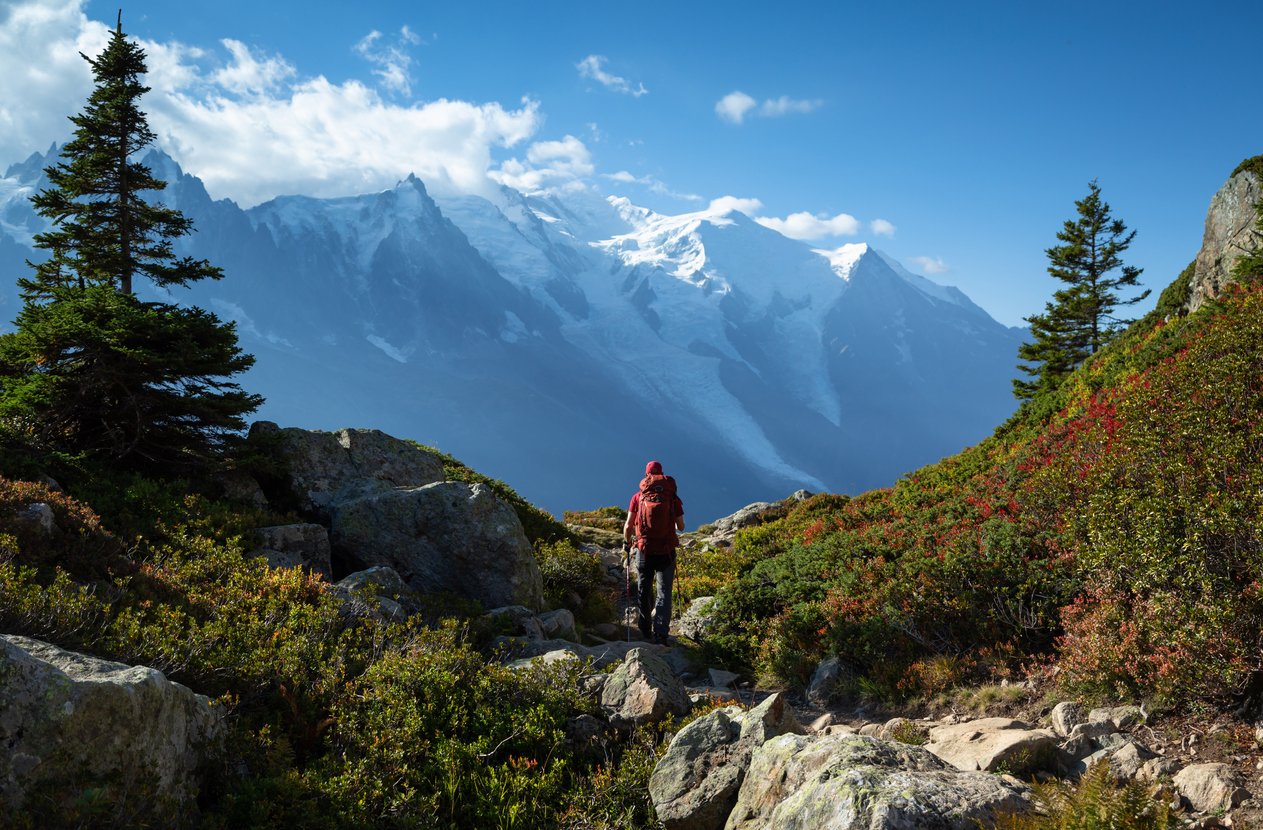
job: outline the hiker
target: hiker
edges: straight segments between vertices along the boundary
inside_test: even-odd
[[[640,618],[639,627],[644,638],[662,644],[667,644],[672,611],[671,598],[675,567],[676,549],[679,544],[677,532],[684,529],[683,506],[676,492],[676,484],[672,477],[664,475],[661,462],[651,460],[647,465],[638,492],[633,495],[623,531],[625,552],[629,552],[634,533],[637,552],[637,575]]]

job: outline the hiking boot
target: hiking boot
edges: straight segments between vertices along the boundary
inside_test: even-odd
[[[666,634],[661,634],[653,636],[653,643],[658,645],[669,646],[674,645],[674,641],[672,637]]]
[[[638,626],[640,632],[643,640],[648,641],[652,640],[652,631],[649,622],[641,621]]]

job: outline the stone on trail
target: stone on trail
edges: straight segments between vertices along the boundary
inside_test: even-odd
[[[691,703],[679,679],[663,659],[651,649],[634,648],[627,652],[626,660],[609,677],[601,693],[601,706],[608,713],[612,724],[619,727],[630,727],[659,721],[670,715],[685,715],[691,710]]]

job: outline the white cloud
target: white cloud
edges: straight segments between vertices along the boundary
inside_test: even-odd
[[[719,214],[725,214],[735,210],[750,216],[757,214],[763,207],[762,202],[756,198],[745,198],[730,196],[724,196],[711,201],[708,207],[708,212]]]
[[[207,52],[178,43],[141,41],[150,69],[144,81],[153,89],[142,101],[161,147],[203,180],[214,197],[229,197],[246,206],[286,193],[335,196],[386,189],[413,171],[437,191],[489,193],[495,151],[528,141],[536,135],[543,121],[537,102],[525,99],[516,106],[439,99],[405,106],[385,99],[377,90],[355,79],[336,84],[321,76],[301,78],[283,57],[265,55],[237,41],[226,40]],[[110,27],[83,15],[85,0],[19,0],[0,9],[0,160],[12,161],[70,137],[67,115],[81,110],[91,87],[90,69],[79,53],[98,55],[108,40]],[[384,88],[406,76],[406,63],[391,58],[375,68]],[[371,54],[390,54],[379,35],[362,46]],[[401,49],[420,40],[406,28],[395,38]],[[392,64],[404,75],[390,75]],[[543,166],[563,167],[555,159]]]
[[[715,111],[721,119],[733,124],[741,124],[749,115],[767,118],[774,118],[797,113],[808,113],[824,105],[822,100],[793,99],[786,96],[765,100],[760,104],[756,99],[745,93],[738,90],[725,95],[715,106]]]
[[[735,91],[723,97],[715,106],[715,110],[721,119],[734,124],[741,124],[749,111],[757,106],[757,101],[749,95],[739,91]]]
[[[592,174],[595,170],[589,151],[582,141],[572,135],[566,135],[562,140],[536,142],[528,148],[525,161],[514,158],[505,161],[498,170],[491,171],[490,176],[500,183],[528,193],[553,188],[565,188]]]
[[[219,41],[230,53],[233,61],[211,74],[211,81],[229,92],[244,95],[269,93],[278,89],[282,83],[297,74],[294,67],[280,57],[260,58],[245,44],[230,38]],[[152,72],[160,71],[151,55],[149,63]],[[163,74],[168,74],[179,66],[178,55],[177,62]]]
[[[604,56],[592,54],[580,61],[576,66],[581,77],[591,79],[596,81],[606,88],[619,93],[628,94],[638,98],[648,93],[648,89],[641,83],[637,83],[634,88],[627,79],[606,72],[604,66],[608,59]]]
[[[824,214],[813,214],[806,212],[797,212],[783,219],[768,217],[756,219],[759,223],[788,237],[800,240],[816,240],[829,237],[854,235],[859,232],[860,224],[856,218],[846,213],[840,213],[831,217]]]
[[[940,258],[934,258],[926,256],[918,256],[910,258],[910,261],[920,267],[923,272],[927,274],[938,274],[946,272],[951,268]]]
[[[360,40],[355,46],[355,52],[377,68],[371,70],[380,80],[384,89],[406,96],[411,95],[411,81],[409,71],[412,61],[412,57],[407,47],[421,44],[421,38],[414,33],[405,25],[392,43],[384,42],[382,32],[374,30]]]
[[[759,108],[759,114],[764,117],[779,117],[790,114],[808,113],[822,106],[824,101],[818,99],[810,100],[792,99],[786,96],[780,96],[780,98],[765,100]]]
[[[81,108],[91,88],[91,71],[79,53],[95,55],[106,46],[110,30],[102,23],[88,20],[81,10],[82,0],[49,0],[45,2],[23,2],[0,5],[0,89],[0,150],[6,162],[23,158],[36,150],[42,151],[54,141],[67,140],[70,128],[65,116]]]
[[[870,229],[873,234],[879,236],[894,237],[897,228],[890,222],[884,219],[878,218],[870,222]]]
[[[642,176],[638,177],[626,170],[622,170],[611,174],[601,174],[602,178],[622,184],[636,184],[647,188],[650,192],[689,202],[702,202],[704,198],[697,194],[680,192],[673,190],[662,181],[652,176]]]

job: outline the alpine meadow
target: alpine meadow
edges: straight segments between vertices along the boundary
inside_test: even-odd
[[[0,824],[0,828],[754,830],[1263,827],[1263,154],[1237,162],[1253,109],[1230,143],[1170,126],[1248,75],[1249,49],[1198,50],[1178,84],[1149,51],[1231,25],[1218,8],[1176,25],[1099,8],[927,10],[916,21],[876,8],[680,8],[424,9],[383,1],[324,11],[266,6],[100,8],[90,0],[0,0],[0,152],[14,154],[0,182]],[[1066,116],[1124,64],[1129,93],[1072,129]],[[1105,28],[1072,41],[1048,34],[1088,13]],[[1233,26],[1257,32],[1260,12],[1242,9]]]

